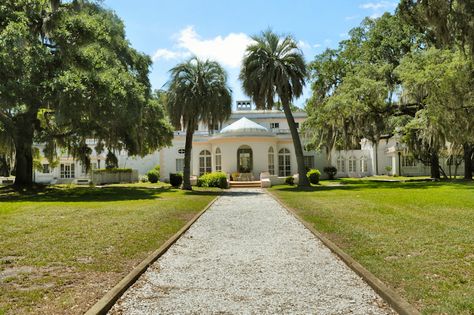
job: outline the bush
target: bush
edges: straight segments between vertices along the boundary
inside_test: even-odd
[[[285,183],[288,185],[293,186],[294,184],[294,177],[292,176],[288,176],[287,178],[286,176]]]
[[[103,173],[131,173],[132,171],[132,169],[130,168],[111,168],[107,169],[95,169],[91,171],[96,174]]]
[[[334,179],[336,174],[337,174],[337,168],[333,166],[326,166],[328,167],[324,167],[323,171],[325,172],[330,180]]]
[[[170,173],[169,179],[170,177],[170,183],[173,187],[177,188],[180,187],[183,181],[183,174],[181,173]]]
[[[318,184],[320,179],[320,175],[321,175],[320,171],[316,169],[312,169],[308,171],[306,175],[308,178],[311,184]]]
[[[152,183],[157,183],[159,180],[159,176],[160,176],[159,172],[154,169],[151,169],[147,174],[148,181]]]
[[[387,175],[390,176],[392,171],[392,166],[386,166],[385,169],[387,171]]]
[[[226,174],[222,172],[214,172],[212,173],[208,173],[203,175],[198,178],[197,185],[200,187],[214,187],[223,188],[221,189],[227,188],[227,181]]]
[[[149,181],[148,178],[148,176],[146,175],[142,175],[141,177],[140,175],[139,181],[143,183],[145,183]]]
[[[159,174],[160,172],[160,165],[156,165],[154,168],[154,170],[156,170]]]

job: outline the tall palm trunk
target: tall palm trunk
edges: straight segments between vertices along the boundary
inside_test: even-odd
[[[190,183],[191,167],[191,157],[192,145],[194,129],[194,123],[193,121],[189,121],[187,126],[186,127],[185,151],[184,163],[183,176],[183,182],[182,189],[185,190],[192,190],[191,181]]]
[[[291,133],[294,146],[298,169],[299,178],[298,187],[310,187],[309,181],[306,175],[306,172],[304,164],[304,158],[303,151],[299,134],[296,125],[295,121],[290,109],[289,102],[285,100],[282,100],[282,103],[284,111],[289,127]]]

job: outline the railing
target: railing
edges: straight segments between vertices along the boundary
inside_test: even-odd
[[[194,132],[194,136],[213,136],[219,134],[220,132],[219,130],[215,130],[211,133],[208,132],[210,131],[205,131],[199,130]],[[270,129],[269,129],[272,133],[277,134],[289,134],[291,133],[290,129],[274,128]],[[184,136],[186,135],[186,131],[175,131],[174,134],[176,136]],[[298,129],[298,132],[300,132],[300,129]]]

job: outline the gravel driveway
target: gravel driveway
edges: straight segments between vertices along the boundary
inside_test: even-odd
[[[145,272],[117,303],[110,312],[114,314],[278,314],[393,314],[381,298],[358,276],[333,254],[309,231],[272,198],[259,189],[236,189],[227,192],[215,202],[167,252]]]

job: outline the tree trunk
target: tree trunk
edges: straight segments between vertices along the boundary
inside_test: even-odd
[[[33,183],[33,153],[32,155],[33,146],[34,122],[27,120],[25,116],[24,119],[19,120],[16,126],[17,129],[14,137],[15,151],[16,156],[15,161],[15,181],[14,185],[18,187],[31,187]],[[18,123],[21,121],[22,123]]]
[[[467,143],[466,142],[463,146],[464,156],[464,179],[467,180],[472,180],[472,173],[473,169],[472,166],[472,162],[473,146]]]
[[[185,190],[192,190],[191,181],[190,183],[191,168],[190,170],[191,158],[192,144],[194,129],[194,122],[190,121],[187,125],[186,128],[185,151],[184,161],[183,178],[183,182],[182,189]]]
[[[282,100],[283,109],[288,123],[294,145],[295,153],[297,161],[298,170],[299,178],[298,187],[310,187],[309,181],[306,175],[306,172],[304,164],[304,158],[303,151],[300,138],[289,104],[289,102],[285,100]]]
[[[10,164],[6,155],[4,155],[0,154],[0,176],[9,177],[10,175]]]
[[[431,172],[431,178],[438,179],[440,179],[440,172],[439,157],[437,152],[431,152],[430,158],[431,166],[430,168]]]

